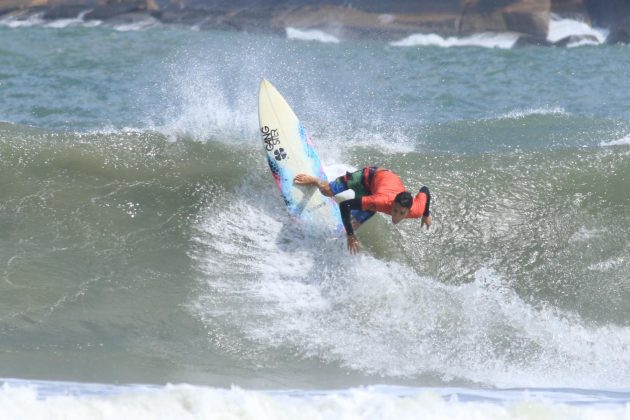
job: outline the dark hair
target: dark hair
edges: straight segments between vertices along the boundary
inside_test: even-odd
[[[398,194],[397,194],[394,201],[403,207],[407,208],[411,208],[413,201],[412,195],[409,192],[405,191]]]

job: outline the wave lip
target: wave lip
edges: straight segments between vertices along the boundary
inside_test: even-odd
[[[312,29],[308,30],[304,29],[300,29],[293,27],[287,27],[285,30],[288,39],[296,40],[309,41],[317,41],[323,43],[332,43],[336,44],[340,42],[339,38],[327,33],[320,30]]]

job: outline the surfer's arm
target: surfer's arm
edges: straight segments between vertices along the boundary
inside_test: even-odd
[[[431,195],[428,187],[424,186],[419,190],[418,196],[424,193],[426,200],[424,203],[424,208],[421,220],[421,227],[426,226],[427,230],[430,228],[432,221],[432,217],[430,211],[430,207]]]
[[[355,198],[353,199],[345,200],[339,204],[342,220],[345,229],[348,236],[354,235],[353,222],[352,224],[351,211],[354,210],[361,210],[361,198]]]
[[[320,192],[324,195],[328,197],[332,197],[333,195],[330,185],[327,181],[321,180],[313,176],[306,174],[298,174],[294,179],[294,183],[302,185],[308,185],[317,186]]]
[[[348,250],[353,254],[357,254],[359,251],[359,243],[358,239],[354,236],[354,232],[351,214],[351,210],[361,210],[362,201],[361,198],[355,198],[353,199],[345,200],[339,204],[343,224],[347,234],[347,242]]]

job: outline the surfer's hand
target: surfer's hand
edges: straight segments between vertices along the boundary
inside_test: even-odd
[[[421,227],[425,226],[426,224],[427,231],[430,227],[432,222],[432,216],[430,215],[426,217],[422,217],[421,222]]]
[[[314,185],[318,186],[319,185],[319,181],[316,177],[306,174],[298,174],[294,179],[294,183],[304,185]]]
[[[349,252],[354,255],[358,254],[360,246],[358,239],[353,235],[349,235],[348,237],[347,235],[347,244]]]

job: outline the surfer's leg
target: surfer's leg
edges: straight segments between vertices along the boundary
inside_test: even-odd
[[[351,188],[355,193],[355,198],[359,198],[369,193],[365,189],[362,182],[363,170],[357,171],[352,173],[348,172],[344,175],[337,178],[334,181],[330,182],[330,187],[333,195],[336,195]]]

